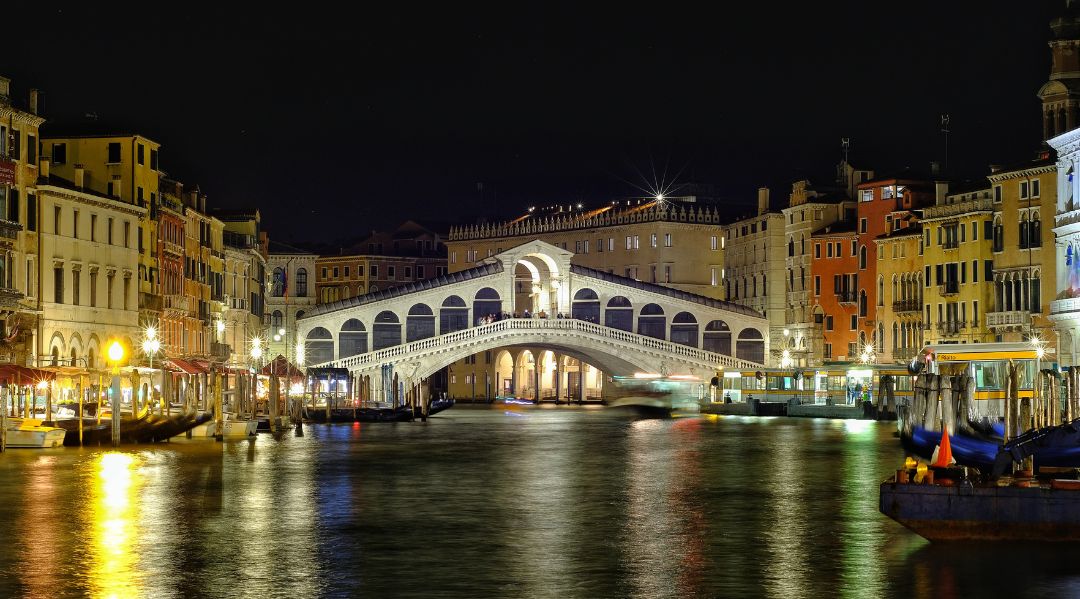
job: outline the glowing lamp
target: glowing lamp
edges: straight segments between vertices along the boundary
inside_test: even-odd
[[[123,346],[119,341],[114,341],[109,347],[107,351],[108,359],[114,363],[118,363],[123,360],[125,353]]]

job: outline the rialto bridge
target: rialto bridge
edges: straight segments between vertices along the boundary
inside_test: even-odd
[[[570,264],[573,253],[536,239],[487,258],[473,268],[432,279],[318,306],[298,321],[298,338],[302,340],[304,360],[310,366],[347,367],[355,381],[364,381],[361,398],[388,398],[382,381],[385,365],[392,365],[395,376],[407,389],[416,388],[427,378],[456,361],[487,350],[510,349],[550,350],[586,363],[609,375],[630,375],[636,372],[695,375],[707,380],[722,368],[760,369],[768,355],[767,322],[757,311],[730,303]]]

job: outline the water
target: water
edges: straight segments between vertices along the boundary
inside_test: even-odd
[[[1080,563],[1060,548],[961,545],[933,546],[877,513],[877,484],[896,468],[902,457],[891,424],[800,419],[708,418],[634,420],[603,409],[545,408],[499,409],[456,407],[425,423],[307,426],[305,437],[260,435],[256,442],[187,442],[110,451],[97,449],[13,450],[0,456],[0,520],[5,526],[0,550],[0,597],[443,597],[960,597],[993,595],[1042,597],[1080,595]]]

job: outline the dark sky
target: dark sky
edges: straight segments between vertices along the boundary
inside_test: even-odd
[[[1041,141],[1037,92],[1049,70],[1048,22],[1063,2],[963,1],[755,3],[737,9],[715,2],[707,10],[668,2],[605,9],[504,3],[502,7],[470,8],[456,2],[434,9],[421,3],[393,3],[394,9],[361,2],[353,12],[293,3],[286,9],[155,11],[160,4],[112,13],[97,4],[74,10],[26,1],[5,9],[6,23],[29,18],[38,25],[24,30],[5,28],[0,73],[10,77],[20,98],[30,86],[41,88],[45,116],[59,120],[92,111],[104,120],[124,122],[163,143],[162,166],[172,176],[201,186],[214,206],[259,206],[271,235],[284,241],[345,238],[414,217],[436,220],[512,214],[531,204],[598,202],[633,195],[667,165],[669,179],[716,184],[738,212],[752,203],[757,186],[772,185],[774,204],[784,202],[792,180],[801,174],[826,181],[840,155],[840,138],[852,138],[852,160],[884,172],[908,166],[921,169],[944,157],[938,115],[951,114],[949,170],[963,176],[985,175],[988,163],[1026,159]]]

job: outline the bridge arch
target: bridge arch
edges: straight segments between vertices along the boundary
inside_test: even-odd
[[[468,328],[469,326],[468,308],[464,300],[460,297],[456,295],[450,295],[443,300],[440,308],[439,323],[439,330],[440,334],[445,334]]]
[[[761,332],[753,328],[745,328],[739,332],[736,345],[736,357],[742,359],[759,363],[764,363],[764,338]]]
[[[693,347],[698,347],[699,333],[699,328],[697,320],[695,316],[689,312],[683,311],[675,315],[672,320],[670,338],[672,342]]]
[[[638,334],[659,339],[667,339],[666,331],[667,325],[664,309],[659,305],[655,303],[649,303],[642,307],[638,317]]]
[[[309,363],[315,364],[327,362],[335,359],[334,354],[334,345],[333,336],[329,330],[324,327],[316,327],[309,331],[305,339],[305,360]]]
[[[608,300],[604,321],[605,326],[618,329],[629,332],[633,332],[634,319],[632,302],[624,296],[615,296]]]
[[[575,293],[572,303],[571,316],[576,319],[588,321],[589,322],[600,323],[600,302],[599,297],[595,291],[590,288],[582,288]]]
[[[724,320],[713,320],[706,325],[703,337],[703,345],[702,349],[726,355],[732,355],[732,339],[730,327]]]
[[[372,349],[375,351],[388,347],[396,346],[401,344],[401,324],[398,315],[392,311],[388,310],[384,310],[377,315],[374,321],[373,328],[373,336]]]
[[[435,317],[430,307],[423,303],[417,303],[412,306],[409,311],[406,320],[406,342],[429,338],[435,336]]]
[[[367,331],[365,325],[358,319],[353,318],[346,321],[342,326],[339,333],[338,344],[338,359],[368,352]]]

